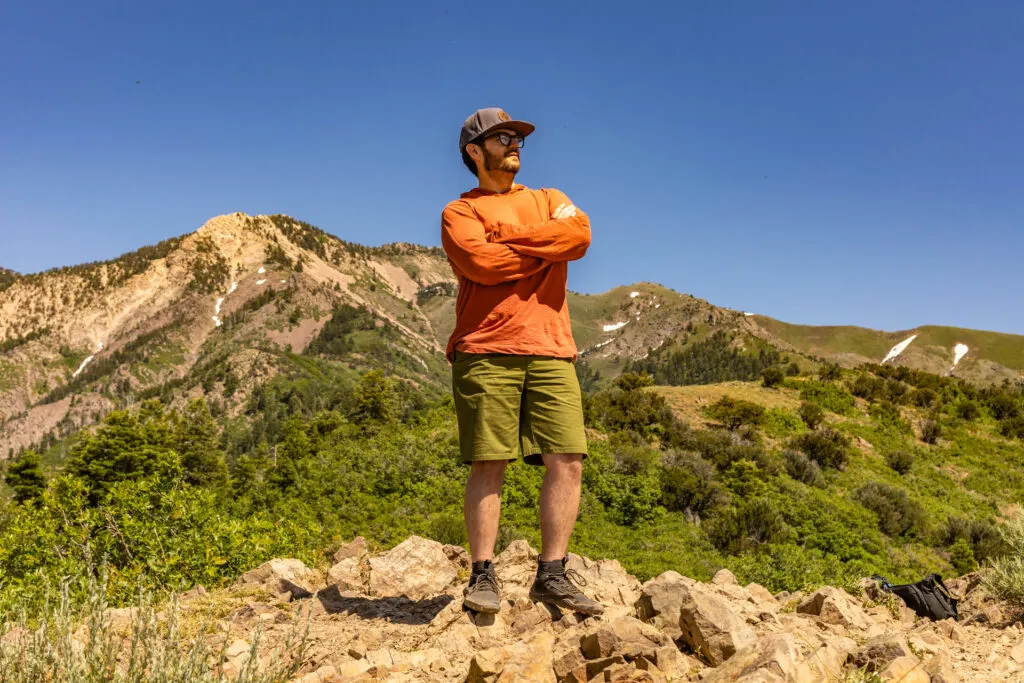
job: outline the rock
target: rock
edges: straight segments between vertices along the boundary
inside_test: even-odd
[[[1019,664],[1024,664],[1024,641],[1021,641],[1011,649],[1009,655],[1011,659]]]
[[[731,610],[727,601],[696,584],[689,587],[679,586],[681,594],[679,625],[682,640],[697,652],[713,666],[718,666],[738,650],[756,643],[757,637],[754,631],[744,620]]]
[[[642,656],[648,656],[653,660],[658,649],[669,644],[669,638],[651,626],[631,617],[624,617],[602,626],[592,633],[582,637],[580,641],[580,650],[587,659],[597,659],[620,655],[631,659]]]
[[[359,558],[349,557],[342,559],[334,564],[328,572],[327,579],[327,584],[336,586],[340,592],[349,591],[354,591],[361,592],[365,590],[365,584],[362,575]]]
[[[293,680],[293,683],[340,683],[344,680],[336,667],[328,665],[322,667],[311,673],[305,675]]]
[[[668,571],[642,584],[641,594],[635,605],[636,612],[639,618],[652,624],[672,639],[678,639],[682,633],[679,623],[680,612],[685,590],[696,582],[673,571]]]
[[[932,623],[932,628],[934,632],[947,639],[955,643],[963,642],[965,636],[962,628],[952,618]]]
[[[345,559],[353,558],[358,559],[366,555],[368,551],[366,541],[362,536],[358,536],[350,542],[341,546],[334,554],[332,559],[334,563],[338,563]]]
[[[600,676],[607,678],[603,676],[604,672],[609,669],[626,663],[625,657],[618,655],[614,656],[608,657],[588,661],[587,666],[587,671],[588,681]]]
[[[953,668],[951,657],[947,652],[939,652],[923,664],[924,671],[930,676],[930,683],[959,683],[960,678]]]
[[[229,678],[237,677],[248,663],[252,653],[250,644],[245,641],[240,639],[236,639],[229,645],[225,649],[223,653],[224,659],[221,669],[225,676]]]
[[[792,634],[778,633],[767,637],[756,643],[740,650],[731,658],[719,666],[708,671],[706,676],[701,679],[702,683],[724,683],[728,681],[797,681],[816,680],[804,660]]]
[[[889,663],[897,659],[912,654],[906,641],[901,636],[894,634],[886,634],[872,639],[859,648],[851,652],[847,659],[847,664],[856,669],[862,669],[868,672],[882,671]]]
[[[179,597],[179,603],[184,605],[199,600],[206,599],[209,595],[206,589],[202,585],[198,584],[191,589],[182,593]]]
[[[744,588],[750,600],[763,609],[774,610],[779,608],[779,603],[771,593],[761,585],[754,583],[750,583]]]
[[[711,585],[722,586],[734,586],[739,587],[739,583],[734,574],[729,569],[724,568],[717,571],[711,580]]]
[[[632,607],[640,596],[641,584],[635,577],[627,572],[617,560],[592,560],[569,552],[567,560],[567,568],[574,569],[585,579],[586,585],[583,589],[588,596],[607,605],[619,605]]]
[[[470,556],[467,550],[461,546],[446,544],[442,548],[449,561],[461,571],[470,572],[472,568],[472,564]]]
[[[516,643],[510,646],[493,648],[477,652],[471,661],[466,683],[482,683],[523,681],[529,683],[556,683],[552,660],[553,637],[549,634],[544,634],[530,641]]]
[[[311,596],[316,578],[316,574],[298,559],[284,558],[277,558],[264,563],[244,574],[235,583],[236,587],[263,588],[276,596],[284,596],[291,599],[296,599]]]
[[[553,671],[557,680],[561,683],[569,682],[574,683],[588,681],[587,670],[587,661],[579,649],[573,649],[553,662]]]
[[[898,657],[889,663],[887,667],[880,672],[879,677],[884,681],[892,681],[902,683],[930,683],[930,677],[916,657],[911,655]]]
[[[528,591],[533,582],[537,572],[537,560],[538,554],[523,538],[510,543],[504,551],[494,558],[495,571],[503,584],[502,595],[512,600],[527,596]]]
[[[369,594],[376,596],[392,596],[403,595],[413,600],[420,600],[440,594],[459,578],[456,569],[449,561],[440,543],[416,536],[412,536],[384,554],[370,558]]]
[[[843,590],[832,587],[823,587],[797,605],[796,610],[799,613],[819,616],[823,622],[840,626],[846,628],[868,629],[871,623],[861,607]]]

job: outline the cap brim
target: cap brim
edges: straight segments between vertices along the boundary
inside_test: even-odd
[[[485,130],[475,139],[479,139],[488,135],[493,131],[501,129],[510,129],[523,136],[524,138],[534,132],[536,128],[533,124],[523,121],[512,120],[501,122]]]

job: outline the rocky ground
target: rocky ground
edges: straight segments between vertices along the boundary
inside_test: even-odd
[[[484,616],[462,611],[461,594],[470,565],[466,550],[413,536],[386,553],[370,554],[361,538],[340,548],[326,577],[293,559],[275,559],[245,574],[230,590],[209,596],[199,588],[182,597],[185,611],[199,614],[214,604],[222,616],[215,626],[229,637],[225,674],[241,671],[255,650],[262,665],[306,637],[300,683],[371,680],[406,681],[680,681],[768,683],[778,681],[900,681],[904,683],[996,681],[1024,681],[1024,633],[1011,614],[986,595],[975,574],[946,583],[963,596],[960,622],[919,619],[895,597],[882,594],[867,580],[859,597],[829,586],[810,594],[773,594],[757,584],[741,586],[727,569],[705,584],[669,571],[642,585],[614,560],[593,561],[570,555],[570,565],[587,579],[587,592],[609,606],[604,616],[584,618],[533,604],[526,596],[536,568],[536,552],[523,541],[514,542],[494,561],[506,603],[499,615]]]

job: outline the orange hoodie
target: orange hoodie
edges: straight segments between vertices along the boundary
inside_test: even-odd
[[[572,334],[566,296],[567,262],[581,258],[589,247],[591,238],[589,219],[580,209],[572,218],[552,219],[551,215],[561,204],[570,205],[570,201],[561,191],[550,189],[531,190],[521,185],[515,185],[506,193],[500,194],[474,189],[447,205],[442,214],[441,242],[460,285],[456,305],[456,324],[447,346],[446,356],[451,362],[454,350],[470,353],[494,353],[555,356],[576,359],[577,350]]]

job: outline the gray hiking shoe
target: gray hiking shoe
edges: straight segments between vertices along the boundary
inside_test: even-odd
[[[532,601],[545,603],[576,612],[589,615],[598,615],[603,613],[605,609],[603,604],[586,596],[577,586],[586,586],[587,582],[579,573],[572,569],[565,569],[566,559],[563,558],[560,568],[552,570],[539,569],[535,581],[530,590],[529,596]]]
[[[493,614],[500,612],[500,592],[499,581],[493,569],[484,572],[472,574],[468,585],[464,592],[464,607],[479,613]]]

